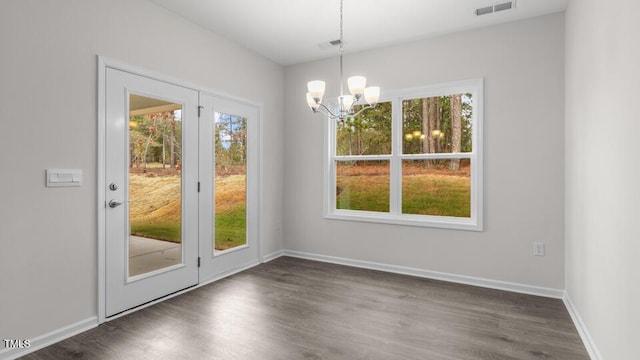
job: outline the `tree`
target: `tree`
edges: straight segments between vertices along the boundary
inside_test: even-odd
[[[451,119],[451,153],[457,153],[461,152],[462,132],[462,107],[461,94],[451,95],[451,103],[450,107]],[[450,168],[453,170],[459,170],[460,166],[460,159],[452,159],[450,163]]]
[[[425,135],[427,139],[429,139],[428,143],[429,147],[427,153],[436,153],[436,140],[434,136],[433,137],[434,130],[437,130],[436,126],[439,109],[440,102],[438,97],[432,97],[428,99],[429,106],[428,117],[428,130]]]
[[[339,155],[368,155],[391,154],[391,103],[386,102],[384,103],[379,103],[374,109],[370,109],[357,116],[338,123],[336,131],[336,153]]]
[[[166,161],[166,149],[165,142],[169,140],[169,155],[171,168],[175,168],[180,155],[180,141],[181,133],[179,123],[176,117],[175,111],[168,111],[164,112],[152,113],[140,115],[130,117],[130,131],[129,135],[131,160],[130,167],[134,166],[139,167],[141,163],[146,168],[148,162],[158,161],[165,165]]]
[[[247,149],[247,119],[239,116],[227,114],[220,114],[216,119],[214,131],[215,131],[215,163],[216,175],[220,176],[240,173],[244,174],[246,169]]]

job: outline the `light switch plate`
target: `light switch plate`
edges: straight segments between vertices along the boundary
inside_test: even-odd
[[[46,187],[80,187],[82,184],[82,169],[46,169]]]

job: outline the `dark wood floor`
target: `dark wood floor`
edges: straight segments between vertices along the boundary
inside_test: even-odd
[[[91,330],[31,354],[23,359],[356,359],[560,359],[565,360],[589,358],[563,303],[559,300],[310,261],[283,257],[109,322]]]

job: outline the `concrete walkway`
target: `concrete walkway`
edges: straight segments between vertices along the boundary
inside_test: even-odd
[[[181,249],[181,244],[177,243],[134,236],[130,236],[129,243],[129,275],[133,276],[160,269],[166,267],[181,263],[182,254]]]

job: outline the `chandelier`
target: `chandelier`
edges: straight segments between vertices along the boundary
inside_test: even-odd
[[[321,80],[315,80],[307,83],[308,91],[306,95],[308,105],[314,113],[319,112],[324,113],[332,119],[338,119],[342,121],[360,114],[362,111],[373,108],[377,105],[380,95],[380,88],[375,86],[371,87],[366,87],[366,77],[362,76],[352,76],[347,80],[349,90],[352,95],[344,95],[343,64],[343,0],[340,0],[340,28],[339,51],[340,92],[337,107],[334,112],[322,102],[325,91],[325,82]],[[365,102],[361,101],[364,96]]]

